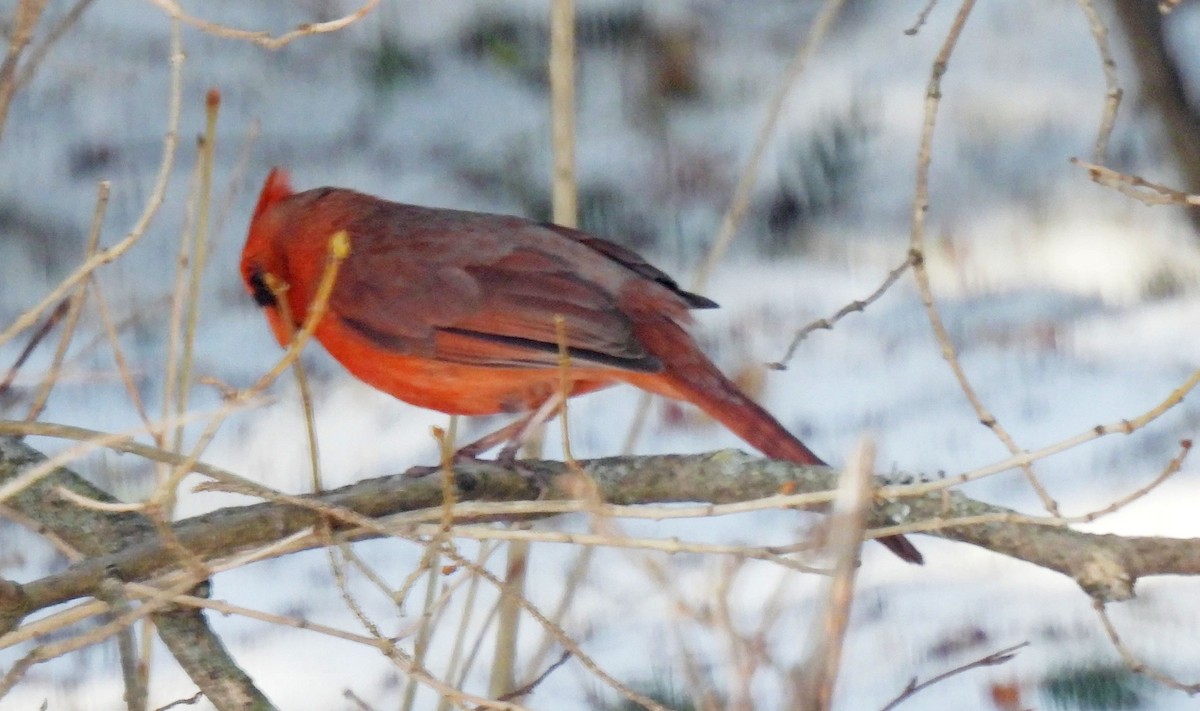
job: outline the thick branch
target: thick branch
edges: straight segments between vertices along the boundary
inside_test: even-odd
[[[152,521],[138,514],[95,511],[73,504],[57,493],[59,487],[101,502],[116,502],[114,498],[65,468],[60,468],[5,502],[7,506],[34,520],[75,549],[97,561],[121,553],[130,542],[154,537]],[[270,709],[272,705],[234,663],[198,609],[170,607],[150,615],[159,635],[191,678],[217,708]],[[42,454],[15,438],[0,436],[0,484],[45,461]],[[41,607],[35,598],[5,581],[0,586],[0,629],[6,631],[17,624],[24,615]],[[93,579],[89,594],[98,592],[106,572],[100,568],[100,575]],[[221,674],[213,674],[213,669],[221,669]]]
[[[976,545],[1071,576],[1092,596],[1106,601],[1130,598],[1138,577],[1167,574],[1200,575],[1200,540],[1099,535],[1022,521],[1015,511],[978,502],[956,492],[934,494],[891,502],[877,501],[868,521],[873,526],[924,522],[934,527],[929,534]],[[402,474],[367,480],[319,495],[224,509],[174,524],[177,540],[201,561],[211,561],[268,545],[330,520],[344,530],[357,527],[358,538],[382,534],[379,517],[441,507],[441,485],[436,476],[412,478]],[[835,487],[839,471],[824,467],[805,467],[753,457],[730,449],[703,455],[606,458],[579,463],[595,481],[601,499],[614,505],[683,502],[737,503],[776,496],[781,492],[825,492]],[[6,631],[17,624],[22,613],[93,593],[107,574],[126,580],[144,580],[185,568],[175,553],[159,542],[152,533],[140,527],[129,532],[134,539],[118,551],[92,557],[61,572],[21,586],[9,586],[6,598],[17,613],[8,617]],[[518,502],[535,498],[527,475],[482,461],[457,468],[458,501]],[[0,437],[0,481],[39,461],[38,454]],[[524,461],[521,466],[551,480],[569,471],[562,462]],[[459,521],[545,517],[547,512],[458,516]],[[938,522],[977,516],[1008,519],[980,524],[937,527]],[[19,499],[10,502],[35,519],[49,514]],[[44,491],[38,499],[60,508],[73,506]],[[556,486],[548,493],[547,500],[563,500],[567,495]],[[300,547],[322,546],[320,536]],[[24,448],[24,454],[13,460],[14,447]],[[259,495],[272,496],[265,488]]]

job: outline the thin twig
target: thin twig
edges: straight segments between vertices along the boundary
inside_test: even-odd
[[[809,28],[806,36],[784,73],[782,80],[768,105],[763,125],[758,132],[749,158],[742,171],[716,237],[703,261],[698,268],[691,285],[693,291],[701,292],[733,241],[746,211],[760,171],[760,164],[773,137],[784,105],[796,82],[822,42],[840,12],[844,0],[826,0]]]
[[[505,711],[527,711],[522,707],[515,704],[493,701],[467,694],[438,680],[427,671],[416,666],[395,646],[394,642],[386,637],[361,635],[307,620],[263,612],[221,601],[181,594],[172,595],[171,602],[219,612],[229,615],[237,615],[276,625],[311,631],[332,637],[365,645],[379,650],[399,665],[403,671],[440,694],[447,695],[475,704],[480,704],[484,708]],[[154,587],[142,584],[129,584],[130,589],[153,600],[157,596],[163,594]]]
[[[140,711],[146,708],[148,701],[148,675],[139,674],[139,668],[148,668],[140,664],[134,629],[132,625],[116,633],[122,678],[125,686],[124,699],[127,709]],[[114,578],[107,578],[102,585],[96,597],[108,604],[112,613],[119,615],[127,614],[133,609],[121,583]]]
[[[926,23],[929,16],[937,3],[937,0],[928,0],[926,5],[919,13],[913,25],[904,30],[904,34],[910,36],[915,36]]]
[[[120,377],[131,402],[140,420],[160,447],[164,444],[160,433],[153,427],[128,361],[121,346],[118,328],[112,317],[111,311],[98,280],[92,278],[91,285],[93,298]]]
[[[0,65],[0,137],[2,137],[11,101],[19,86],[16,73],[19,61],[23,52],[31,40],[35,29],[48,0],[17,0],[7,34],[9,39],[7,51],[4,60]],[[0,338],[0,344],[8,339]]]
[[[864,299],[852,301],[841,308],[831,317],[818,319],[800,329],[787,348],[782,358],[775,362],[769,363],[768,367],[777,370],[786,370],[788,361],[793,357],[801,342],[811,333],[817,330],[832,330],[839,320],[852,313],[862,312],[885,294],[914,263],[914,253],[910,250],[904,261],[889,272],[878,288]]]
[[[1107,636],[1124,663],[1131,672],[1144,676],[1168,687],[1192,695],[1200,694],[1200,682],[1194,683],[1185,683],[1165,673],[1150,667],[1143,661],[1121,640],[1120,636],[1107,613],[1106,605],[1103,600],[1093,599],[1093,607],[1099,618]]]
[[[475,612],[478,608],[477,600],[480,580],[478,576],[470,575],[462,605],[463,613],[457,623],[457,628],[453,645],[446,667],[445,677],[457,686],[462,687],[471,670],[473,658],[469,659],[462,657],[467,634]],[[499,546],[485,542],[480,546],[474,564],[482,567]],[[438,711],[449,711],[449,704],[444,699],[439,703]],[[475,648],[478,649],[483,637],[482,632],[476,638]]]
[[[925,109],[920,142],[910,232],[910,245],[914,276],[923,306],[940,347],[942,356],[951,370],[956,381],[982,424],[990,429],[1014,456],[1022,450],[1007,431],[985,405],[967,376],[936,303],[925,261],[925,221],[929,206],[929,178],[934,130],[941,100],[941,81],[948,67],[948,63],[974,4],[974,0],[964,0],[933,64],[925,97]],[[1058,515],[1058,505],[1038,479],[1029,465],[1025,463],[1021,470],[1041,501],[1044,508],[1053,515]]]
[[[44,339],[65,315],[70,307],[70,299],[64,299],[34,333],[30,336],[29,340],[10,368],[4,379],[0,383],[0,397],[7,395],[21,368]]]
[[[162,593],[161,597],[148,601],[137,607],[113,617],[110,621],[79,634],[60,641],[39,645],[29,652],[0,679],[0,698],[6,695],[32,665],[54,659],[103,641],[114,635],[119,633],[135,622],[172,604],[171,598],[192,589],[199,581],[186,576],[183,580]]]
[[[973,669],[1000,665],[1011,661],[1020,649],[1027,647],[1030,643],[1026,641],[992,653],[980,658],[939,674],[923,682],[918,683],[917,678],[913,677],[903,691],[883,708],[879,711],[891,711],[916,694],[949,678]]]
[[[24,471],[21,475],[6,482],[0,488],[0,501],[6,500],[51,474],[56,468],[79,458],[91,451],[104,448],[113,449],[123,449],[141,445],[136,445],[131,441],[133,437],[145,433],[144,428],[135,428],[124,432],[108,433],[92,431],[93,437],[48,458],[43,462]],[[6,432],[10,434],[22,430],[29,432],[71,431],[72,428],[55,425],[40,428],[38,423],[27,423],[28,428],[20,427],[12,422],[4,422],[3,426]],[[186,414],[182,419],[186,422],[196,421],[215,414],[208,411],[197,411]],[[216,413],[224,411],[231,412],[249,406],[249,402],[244,403],[224,404]],[[158,426],[173,426],[175,422],[170,420]],[[146,450],[152,451],[156,448],[147,447]]]
[[[1102,164],[1107,162],[1109,143],[1115,123],[1123,92],[1120,86],[1116,63],[1113,57],[1109,40],[1108,28],[1091,0],[1076,0],[1088,20],[1088,24],[1096,43],[1100,58],[1106,86],[1105,100],[1092,157],[1095,163]]]
[[[309,458],[312,490],[315,494],[323,489],[321,472],[319,448],[315,419],[315,411],[309,381],[301,359],[296,357],[292,365],[299,392],[304,419]],[[289,342],[296,338],[296,326],[288,298],[288,290],[285,285],[275,283],[272,279],[271,290],[280,313],[280,318],[284,325],[286,336]]]
[[[26,416],[29,421],[37,420],[44,410],[52,390],[57,383],[65,356],[73,338],[80,314],[88,293],[88,282],[83,282],[77,286],[74,292],[69,298],[63,329],[50,366],[45,375]],[[97,252],[104,215],[108,201],[110,184],[106,181],[101,181],[98,187],[98,194],[84,255],[85,260],[92,258]]]
[[[854,586],[867,515],[871,501],[870,491],[875,457],[874,444],[864,439],[857,446],[842,475],[831,516],[828,549],[834,557],[833,571],[823,595],[823,612],[819,614],[809,638],[809,650],[802,664],[793,674],[793,702],[797,708],[827,711],[831,705],[850,617]]]
[[[414,665],[423,666],[430,642],[435,631],[432,624],[433,610],[435,605],[436,587],[440,573],[440,557],[442,542],[447,539],[445,530],[440,526],[438,532],[431,538],[426,546],[418,569],[424,573],[426,583],[422,603],[421,623],[415,636],[411,658]],[[402,699],[401,708],[405,711],[412,711],[415,703],[418,681],[415,677],[410,679]]]
[[[352,249],[348,233],[343,230],[334,234],[329,238],[328,253],[325,266],[312,301],[308,304],[305,321],[294,335],[284,355],[273,368],[259,378],[241,397],[257,395],[268,387],[299,358],[300,354],[319,326],[329,307],[329,301],[341,267]],[[266,274],[265,279],[273,294],[281,293],[287,289],[287,285],[272,274]]]
[[[503,597],[512,597],[533,620],[544,628],[552,631],[567,652],[573,656],[592,674],[619,694],[633,702],[640,704],[648,711],[670,711],[661,704],[621,682],[606,671],[589,655],[585,653],[579,643],[563,629],[552,621],[535,605],[524,597],[513,593],[495,574],[485,568],[474,568],[473,572],[483,578],[497,589]],[[451,550],[445,553],[458,564],[464,567],[472,564]]]
[[[51,29],[43,40],[30,53],[22,64],[20,73],[16,80],[16,89],[23,89],[29,84],[35,74],[37,69],[48,54],[50,49],[74,26],[82,15],[94,0],[78,0],[71,8]]]
[[[170,81],[167,128],[163,143],[163,155],[155,182],[145,203],[142,213],[131,230],[117,243],[86,261],[48,293],[36,304],[25,311],[0,333],[0,345],[7,343],[14,336],[30,326],[52,305],[57,303],[80,282],[88,277],[99,267],[112,262],[129,250],[143,235],[162,204],[173,168],[182,100],[182,70],[184,58],[182,47],[181,30],[177,22],[172,22],[170,37]]]
[[[1114,189],[1149,206],[1173,205],[1200,206],[1200,195],[1194,195],[1156,183],[1147,180],[1139,176],[1123,173],[1104,166],[1072,158],[1070,162],[1087,170],[1091,179],[1098,184]]]
[[[248,41],[270,50],[279,49],[293,41],[302,37],[333,32],[343,29],[360,20],[368,14],[379,4],[379,0],[369,0],[357,10],[349,14],[331,21],[302,24],[293,30],[278,36],[272,36],[270,32],[247,30],[228,26],[203,20],[187,14],[174,0],[149,0],[176,20],[210,34],[223,38]]]
[[[827,0],[814,19],[803,42],[798,47],[770,101],[750,155],[741,173],[717,233],[705,257],[698,267],[691,283],[690,290],[702,293],[715,269],[731,245],[748,208],[766,150],[772,140],[786,100],[839,13],[845,0]],[[629,453],[633,451],[648,419],[651,396],[647,393],[641,393],[622,447],[622,452]]]
[[[1004,471],[1029,465],[1034,462],[1074,448],[1088,441],[1115,434],[1130,434],[1145,427],[1181,403],[1185,397],[1200,384],[1200,368],[1191,373],[1184,383],[1171,391],[1164,399],[1148,410],[1133,418],[1119,420],[1106,424],[1092,426],[1076,435],[1061,440],[1039,449],[1024,451],[992,464],[934,482],[910,485],[903,488],[918,495],[934,491],[948,489]],[[888,499],[892,493],[889,487],[883,487],[878,494]]]
[[[183,698],[169,703],[164,706],[160,707],[155,711],[168,711],[174,708],[193,705],[199,703],[204,697],[204,691],[198,691],[190,697]]]
[[[553,0],[550,5],[550,36],[549,79],[551,98],[551,135],[553,162],[552,181],[552,207],[553,221],[557,224],[573,228],[577,226],[578,215],[575,170],[575,20],[574,0]]]
[[[456,538],[490,541],[553,543],[589,548],[602,547],[676,554],[728,555],[774,563],[797,572],[823,574],[827,571],[784,557],[782,552],[792,548],[808,551],[813,547],[807,542],[790,547],[761,547],[741,545],[727,545],[693,542],[674,537],[663,539],[636,537],[611,533],[571,533],[558,531],[511,529],[499,529],[491,526],[460,524],[454,526],[450,533]],[[423,535],[431,535],[437,531],[432,524],[405,524],[394,527],[396,531],[407,530]],[[461,504],[455,508],[455,516],[463,516],[463,509],[470,504]],[[493,504],[502,508],[505,504]]]
[[[205,97],[206,118],[205,133],[200,140],[199,165],[200,178],[195,222],[196,226],[189,256],[190,270],[186,300],[186,320],[184,328],[178,385],[176,393],[175,412],[177,416],[187,411],[191,391],[193,363],[200,309],[202,275],[207,264],[208,248],[208,227],[210,210],[212,177],[216,136],[216,126],[220,105],[220,93],[210,88]],[[174,447],[177,451],[182,448],[183,429],[177,428],[173,439]]]
[[[531,681],[499,697],[499,700],[503,701],[520,698],[529,694],[556,670],[568,661],[572,657],[569,651],[563,651],[557,660],[548,666],[541,674]]]
[[[176,405],[179,399],[178,391],[183,388],[180,375],[183,336],[187,305],[186,297],[188,285],[188,263],[193,250],[192,243],[195,233],[193,227],[197,206],[194,198],[201,178],[202,162],[197,160],[193,168],[189,184],[188,199],[184,207],[183,223],[179,233],[173,279],[170,294],[166,341],[166,359],[164,367],[161,409],[161,416],[164,420],[177,410]],[[182,447],[181,434],[177,432],[171,439],[170,446],[177,454]],[[166,446],[166,432],[155,433],[155,440],[162,446]],[[166,478],[167,472],[160,468],[158,475],[159,479]]]

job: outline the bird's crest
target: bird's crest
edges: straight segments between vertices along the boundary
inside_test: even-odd
[[[289,173],[284,168],[274,167],[269,173],[262,189],[254,214],[254,218],[258,218],[271,205],[293,194]]]

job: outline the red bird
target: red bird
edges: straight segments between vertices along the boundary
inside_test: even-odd
[[[530,422],[552,416],[560,402],[563,374],[559,359],[560,327],[570,354],[570,396],[625,382],[669,398],[691,402],[769,457],[817,466],[825,463],[723,375],[703,353],[687,330],[690,309],[715,308],[712,300],[682,290],[670,277],[623,247],[570,228],[513,217],[399,204],[350,190],[325,187],[294,193],[286,172],[275,168],[268,176],[254,212],[240,265],[245,287],[263,309],[281,345],[304,320],[325,268],[330,235],[345,229],[352,247],[338,274],[327,308],[314,333],[330,354],[361,380],[408,403],[451,414],[533,413],[520,422],[461,450],[463,456],[474,456],[503,441],[514,440]],[[878,539],[903,560],[921,564],[921,553],[902,535]],[[276,296],[267,285],[267,273],[287,284],[286,299],[294,324],[285,324]],[[511,443],[501,455],[512,456],[517,449]]]

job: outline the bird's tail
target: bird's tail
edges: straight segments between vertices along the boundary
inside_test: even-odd
[[[663,361],[664,371],[653,374],[637,374],[629,379],[641,387],[672,398],[691,402],[768,457],[808,465],[825,465],[822,460],[764,409],[752,400],[718,370],[698,348],[686,331],[667,316],[659,314],[657,319],[637,319],[637,336],[647,349]],[[898,535],[876,539],[901,559],[914,564],[923,564],[923,556],[907,538]]]

